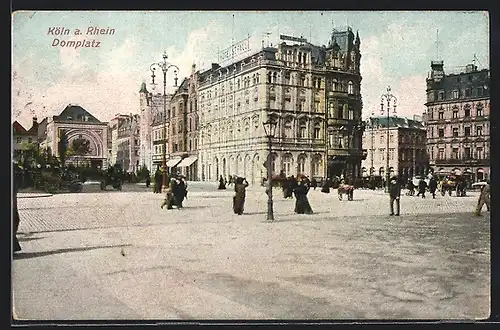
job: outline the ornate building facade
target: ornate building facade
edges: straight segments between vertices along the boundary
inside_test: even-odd
[[[110,159],[110,164],[120,166],[125,172],[136,172],[140,167],[139,152],[140,154],[140,140],[139,117],[137,114],[131,114],[129,115],[118,115],[108,123],[108,128],[111,132],[112,143]]]
[[[106,168],[108,161],[108,130],[107,123],[100,121],[83,108],[77,105],[70,104],[57,116],[48,117],[40,123],[43,130],[40,137],[42,141],[39,147],[51,150],[52,154],[59,157],[59,150],[58,146],[60,135],[65,134],[70,147],[74,139],[84,139],[89,141],[89,153],[79,158],[77,162],[81,165],[87,165],[96,168]],[[67,159],[66,162],[71,163],[72,159]]]
[[[262,123],[270,118],[278,123],[276,135],[272,142],[272,172],[276,174],[282,170],[288,175],[306,174],[310,177],[322,178],[342,174],[353,177],[361,176],[361,160],[365,155],[362,149],[363,123],[361,117],[360,70],[360,40],[349,28],[344,31],[333,31],[328,47],[312,45],[302,38],[300,44],[287,45],[284,41],[276,47],[267,47],[253,55],[224,67],[214,64],[210,70],[199,74],[199,108],[198,113],[200,122],[199,155],[199,176],[201,180],[214,181],[220,176],[237,175],[245,176],[250,183],[259,183],[266,175],[265,163],[268,153],[268,147]]]
[[[431,66],[431,71],[427,80],[427,107],[424,117],[425,124],[427,128],[427,147],[431,165],[435,172],[445,174],[452,173],[469,175],[473,181],[489,179],[490,171],[490,73],[488,69],[478,70],[476,64],[469,64],[463,72],[450,74],[445,74],[443,61],[432,61]]]
[[[421,121],[398,117],[393,116],[389,120],[389,172],[406,180],[415,176],[427,174],[428,166],[428,159],[426,151],[426,129]],[[366,159],[362,161],[362,177],[379,177],[385,182],[387,167],[387,140],[388,132],[387,125],[388,121],[386,116],[379,117],[370,117],[366,122],[366,129],[363,136],[363,144],[367,149],[368,153]]]
[[[143,82],[139,91],[140,105],[140,131],[139,135],[140,145],[139,160],[140,166],[145,165],[150,171],[159,162],[161,163],[162,159],[158,160],[155,152],[154,145],[160,144],[158,140],[154,141],[153,134],[153,126],[157,130],[159,129],[158,125],[162,125],[162,123],[158,121],[163,118],[163,110],[164,98],[162,93],[151,93],[147,90],[145,82]],[[167,94],[166,98],[167,102],[166,108],[168,112],[171,95]]]

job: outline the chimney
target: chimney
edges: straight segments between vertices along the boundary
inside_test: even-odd
[[[35,116],[33,116],[32,121],[33,127],[38,126],[37,117]]]

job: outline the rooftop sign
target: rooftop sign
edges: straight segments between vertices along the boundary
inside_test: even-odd
[[[301,37],[297,37],[284,35],[280,35],[280,39],[282,40],[295,41],[301,43],[306,43],[307,41],[307,39]]]

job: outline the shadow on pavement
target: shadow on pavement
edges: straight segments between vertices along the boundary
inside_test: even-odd
[[[127,244],[123,245],[103,246],[87,247],[73,248],[59,249],[51,251],[35,252],[29,252],[25,253],[21,252],[14,254],[13,259],[27,259],[40,257],[57,254],[73,252],[87,251],[91,250],[100,249],[111,248],[131,246],[131,244]]]
[[[33,237],[22,236],[18,237],[18,239],[20,242],[25,242],[29,241],[42,239],[46,237]]]

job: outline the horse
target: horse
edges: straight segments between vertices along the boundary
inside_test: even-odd
[[[342,200],[343,198],[343,194],[346,194],[348,198],[348,201],[352,201],[353,199],[354,186],[353,185],[341,184],[338,188],[338,196],[339,200]]]

